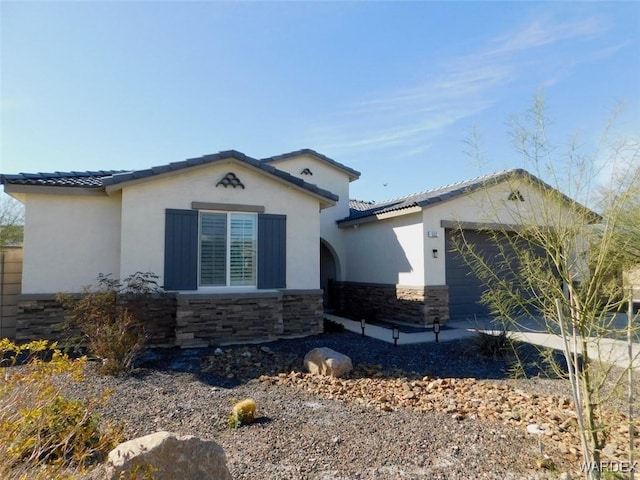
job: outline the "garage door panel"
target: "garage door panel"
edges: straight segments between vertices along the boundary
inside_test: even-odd
[[[487,288],[483,283],[474,273],[461,254],[455,249],[454,238],[457,232],[450,230],[446,230],[446,280],[449,290],[449,296],[450,318],[455,319],[489,316],[489,308],[480,302],[481,297]],[[503,275],[508,275],[511,268],[503,264],[503,251],[487,233],[469,230],[464,232],[465,240],[474,246],[474,250],[480,254],[496,271],[501,271]]]
[[[449,290],[449,296],[450,318],[455,319],[489,316],[489,308],[479,301],[487,288],[483,283],[474,273],[463,257],[455,247],[454,239],[458,232],[451,230],[446,230],[446,280]],[[500,233],[498,236],[475,230],[464,230],[465,239],[483,259],[490,265],[497,276],[515,284],[517,280],[515,273],[519,270],[519,262],[511,247],[511,242],[514,238],[509,239],[506,233]],[[544,257],[545,253],[541,248],[534,248],[538,256]],[[496,241],[500,235],[504,236],[499,246]],[[522,291],[523,296],[528,294]]]

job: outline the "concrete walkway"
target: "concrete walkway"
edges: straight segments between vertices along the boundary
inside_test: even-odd
[[[446,327],[442,327],[439,337],[440,342],[455,340],[475,335],[475,330],[464,325],[448,323]],[[436,341],[435,335],[432,330],[425,328],[425,332],[413,333],[400,332],[398,340],[398,345],[404,345],[422,343],[432,343]],[[365,331],[366,336],[394,344],[391,328],[376,325],[366,324]],[[323,315],[329,319],[344,326],[346,330],[358,333],[363,333],[360,322],[328,314]],[[416,327],[416,325],[404,322],[394,321],[393,323],[403,326],[407,326]]]
[[[589,338],[589,355],[593,358],[599,358],[603,361],[624,368],[629,364],[628,342],[624,341],[606,338]],[[456,340],[476,335],[478,331],[491,334],[497,334],[502,331],[497,329],[490,319],[478,319],[474,320],[452,321],[443,326],[439,334],[439,342]],[[508,330],[512,339],[558,350],[563,350],[563,341],[560,336],[549,333],[533,320],[514,329]],[[436,342],[436,337],[432,329],[426,329],[422,332],[410,333],[400,332],[397,345],[405,345]],[[366,336],[390,343],[394,343],[391,327],[366,324],[364,332]],[[360,322],[329,314],[325,314],[326,318],[343,325],[345,329],[357,333],[362,333]],[[640,371],[640,343],[636,342],[632,344],[632,362],[634,371]],[[415,325],[403,322],[393,321],[394,325],[415,327]]]

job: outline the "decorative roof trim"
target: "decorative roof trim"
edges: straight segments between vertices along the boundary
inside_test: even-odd
[[[228,172],[216,185],[216,187],[221,186],[226,188],[230,186],[235,189],[235,188],[240,187],[245,190],[245,185],[241,181],[236,175],[236,174],[232,172]]]
[[[25,173],[11,175],[5,174],[0,176],[0,184],[4,184],[6,193],[44,193],[48,194],[57,193],[64,194],[99,195],[110,194],[127,186],[180,173],[187,168],[201,168],[214,163],[235,162],[260,173],[269,175],[272,179],[276,180],[290,187],[298,189],[320,200],[321,209],[335,205],[338,200],[337,195],[261,161],[247,156],[239,151],[231,150],[141,170],[129,171],[121,170],[86,172],[62,172],[29,174]]]
[[[268,174],[273,178],[285,184],[302,190],[321,200],[323,207],[332,206],[338,201],[338,196],[313,184],[308,183],[301,179],[261,161],[247,156],[239,151],[230,150],[154,167],[148,169],[118,174],[103,179],[107,192],[121,189],[126,186],[147,181],[154,177],[163,177],[177,174],[188,168],[201,168],[216,163],[236,162],[244,166],[258,171],[263,174]]]

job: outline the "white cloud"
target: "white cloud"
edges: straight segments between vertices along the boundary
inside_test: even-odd
[[[591,61],[599,56],[612,54],[622,46],[616,46],[585,54],[582,58],[567,58],[554,50],[563,42],[594,37],[601,34],[608,26],[604,19],[595,16],[561,23],[548,17],[538,18],[490,39],[477,50],[459,55],[435,66],[423,82],[411,87],[376,93],[337,112],[323,126],[312,132],[312,143],[322,149],[336,153],[364,151],[402,145],[408,150],[422,149],[433,138],[462,119],[474,117],[500,100],[505,88],[515,85],[517,81],[535,82],[536,86],[552,84],[561,80],[568,70],[579,63]],[[553,47],[554,51],[552,56],[548,47]]]

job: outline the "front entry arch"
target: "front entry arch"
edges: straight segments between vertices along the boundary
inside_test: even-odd
[[[337,256],[334,250],[327,242],[320,238],[320,286],[323,290],[323,304],[325,308],[334,308],[330,285],[331,281],[341,280],[338,278],[339,272],[339,265]]]

